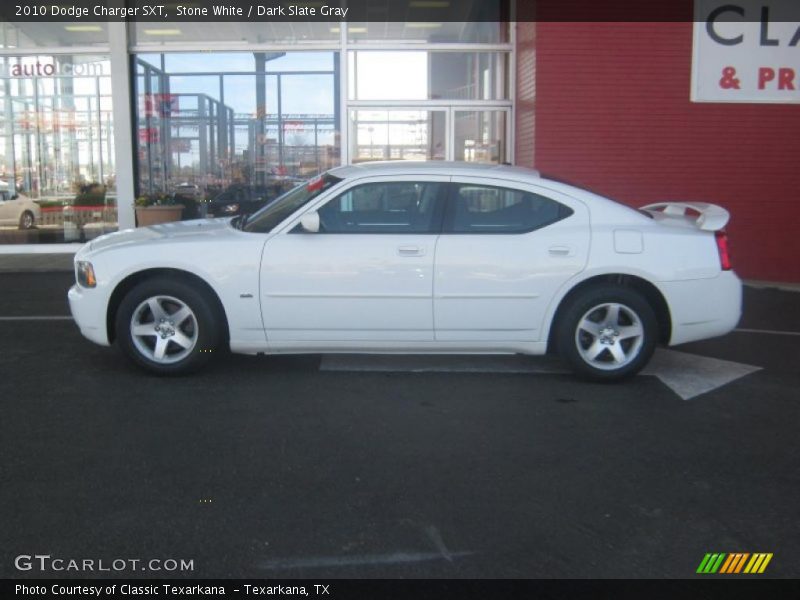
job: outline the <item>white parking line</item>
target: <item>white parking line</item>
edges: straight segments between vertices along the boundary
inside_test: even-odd
[[[654,375],[684,400],[688,400],[726,385],[740,378],[760,370],[761,367],[715,358],[691,354],[674,350],[658,348],[651,361],[641,373],[645,375]]]
[[[320,366],[321,371],[392,372],[409,372],[420,373],[441,372],[522,374],[562,374],[568,372],[562,363],[549,357],[536,357],[517,355],[476,356],[442,355],[383,355],[331,354],[323,356]],[[708,392],[761,369],[760,367],[666,349],[659,348],[642,374],[655,376],[685,401]]]
[[[63,320],[73,320],[71,316],[0,316],[0,321],[40,321]]]
[[[560,361],[547,357],[533,357],[516,355],[397,355],[325,354],[319,366],[320,371],[381,372],[439,372],[533,374],[562,374],[568,372]],[[651,363],[644,369],[643,374],[656,376],[683,399],[687,400],[708,392],[761,369],[761,367],[695,355],[667,349],[658,349]],[[0,322],[29,321],[72,321],[71,316],[0,316]],[[800,336],[800,332],[752,329],[735,329],[736,332],[760,334]]]
[[[800,336],[800,332],[792,331],[769,330],[755,329],[742,328],[738,328],[734,330],[735,332],[748,333],[762,334],[775,335],[796,336]]]

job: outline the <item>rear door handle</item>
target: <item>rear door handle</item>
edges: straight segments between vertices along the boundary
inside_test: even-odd
[[[548,251],[550,255],[557,256],[566,256],[570,255],[571,251],[572,251],[570,247],[561,245],[558,245],[549,247]]]
[[[404,245],[398,247],[397,251],[400,256],[410,257],[417,256],[421,256],[425,255],[425,248],[417,246],[409,245]]]

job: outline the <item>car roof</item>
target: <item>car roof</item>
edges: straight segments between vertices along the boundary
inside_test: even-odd
[[[367,162],[333,168],[330,172],[334,176],[346,179],[374,176],[409,175],[421,174],[432,175],[472,175],[514,180],[536,178],[540,177],[539,172],[533,169],[504,165],[450,161],[381,161]]]
[[[345,179],[357,179],[374,176],[411,175],[435,175],[448,176],[469,175],[521,183],[535,183],[549,190],[562,193],[592,206],[595,214],[602,214],[609,218],[634,218],[638,221],[642,219],[650,220],[634,209],[588,190],[541,175],[537,170],[516,166],[452,161],[381,161],[367,162],[333,168],[328,172],[333,176]]]

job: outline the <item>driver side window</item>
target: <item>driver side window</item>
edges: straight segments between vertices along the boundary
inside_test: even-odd
[[[429,233],[438,232],[444,198],[446,184],[439,182],[379,182],[366,184],[354,187],[328,202],[318,212],[320,219],[320,233],[347,233]]]

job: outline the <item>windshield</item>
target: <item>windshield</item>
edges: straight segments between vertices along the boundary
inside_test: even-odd
[[[248,232],[261,233],[269,232],[291,214],[325,191],[340,182],[341,179],[326,173],[295,187],[246,218],[243,230]]]

